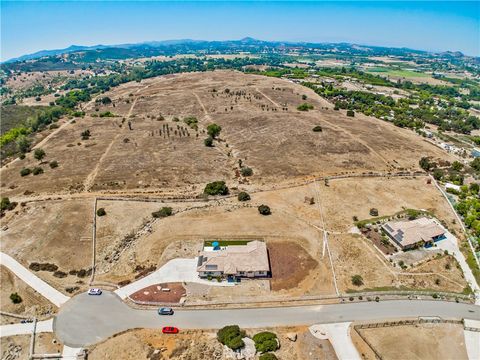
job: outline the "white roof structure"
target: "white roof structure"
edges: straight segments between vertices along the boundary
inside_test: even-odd
[[[246,272],[269,271],[269,265],[267,249],[265,243],[257,240],[248,242],[246,245],[241,245],[227,246],[226,249],[213,251],[203,251],[200,255],[197,268],[197,272],[221,272],[227,275],[233,275],[242,272]]]

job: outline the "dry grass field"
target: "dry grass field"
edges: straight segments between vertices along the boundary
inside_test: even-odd
[[[1,359],[9,360],[18,359],[29,359],[29,354],[31,335],[16,335],[18,336],[0,337],[0,349]],[[34,354],[54,354],[62,352],[62,346],[54,337],[53,333],[40,333],[35,336],[35,341]]]
[[[157,330],[149,330],[145,329],[131,331],[118,335],[90,348],[88,358],[93,360],[109,358],[120,358],[127,360],[151,359],[154,353],[158,360],[168,359],[177,360],[221,360],[226,359],[222,344],[216,338],[216,333],[212,331],[192,331],[188,330],[182,331],[174,337],[162,334]],[[252,336],[263,330],[272,331],[276,333],[282,347],[274,353],[279,359],[298,360],[310,359],[325,360],[336,360],[337,358],[332,346],[328,340],[319,340],[313,337],[306,327],[296,327],[294,328],[280,328],[247,330],[247,335]],[[297,334],[297,342],[291,342],[287,337],[288,332]]]
[[[311,175],[325,175],[371,171],[391,171],[417,168],[421,156],[445,157],[441,150],[424,141],[412,132],[375,119],[359,115],[350,119],[341,112],[333,111],[332,105],[319,97],[311,90],[285,80],[245,74],[229,71],[214,72],[171,75],[122,85],[105,94],[114,101],[109,105],[96,105],[93,100],[86,106],[87,116],[61,129],[41,147],[48,153],[43,163],[33,160],[33,154],[2,169],[2,191],[9,196],[19,195],[28,190],[38,193],[67,192],[90,190],[196,193],[204,183],[218,179],[224,179],[235,184],[239,182],[236,171],[239,159],[254,169],[254,176],[248,180],[253,184],[259,185],[299,180]],[[203,142],[207,125],[214,122],[222,126],[220,138],[213,148],[204,147]],[[43,167],[43,175],[20,177],[20,171],[23,167]],[[302,95],[307,95],[307,101],[316,107],[308,112],[297,111],[296,107],[303,102]],[[188,116],[198,117],[198,131],[187,126],[181,119]],[[88,129],[91,133],[90,139],[82,141],[80,133]],[[51,170],[47,162],[57,160],[60,167]],[[104,111],[110,111],[116,117],[98,117]],[[321,125],[324,132],[316,133],[311,130],[316,125]]]
[[[459,324],[423,324],[419,325],[415,325],[388,327],[367,329],[359,329],[360,332],[372,346],[385,360],[412,359],[432,360],[437,359],[454,360],[468,359],[463,331],[463,326]],[[356,342],[357,347],[362,354],[365,360],[376,359],[368,349],[368,345],[357,337]]]
[[[442,259],[431,260],[419,274],[400,274],[367,239],[352,233],[353,217],[368,220],[370,208],[377,208],[381,216],[390,215],[408,208],[428,210],[461,237],[461,232],[447,204],[435,187],[422,176],[414,178],[348,178],[300,185],[318,175],[355,174],[372,171],[381,172],[418,169],[418,158],[425,155],[448,158],[445,154],[410,131],[365,116],[347,117],[308,89],[284,80],[226,71],[172,75],[124,84],[105,94],[113,100],[113,105],[99,105],[93,100],[85,106],[87,116],[59,129],[42,146],[47,154],[43,164],[33,159],[33,154],[2,168],[2,193],[13,200],[26,201],[3,219],[2,249],[28,267],[33,262],[55,264],[66,276],[38,270],[38,275],[62,291],[73,287],[78,292],[85,288],[92,257],[93,196],[120,194],[126,197],[132,195],[193,197],[202,193],[205,182],[225,179],[233,195],[242,190],[251,193],[252,201],[240,203],[235,197],[207,202],[200,198],[186,202],[98,201],[98,208],[103,207],[108,215],[97,218],[96,280],[116,283],[134,280],[174,258],[197,256],[205,239],[264,239],[269,246],[275,271],[270,293],[278,295],[325,295],[334,293],[332,269],[327,254],[323,252],[323,216],[340,292],[352,289],[351,276],[359,273],[365,281],[360,289],[378,287],[402,287],[462,291],[466,283],[454,265],[450,271],[442,270]],[[213,148],[204,147],[205,129],[212,121],[222,126],[220,137]],[[282,263],[291,264],[290,253],[301,254],[305,267],[289,278],[281,268]],[[175,216],[154,220],[150,214],[163,206],[172,206]],[[45,172],[39,175],[19,176],[20,168],[41,166]],[[253,169],[253,177],[243,177],[238,174],[239,161]],[[187,126],[181,119],[191,115],[198,117],[198,131]],[[315,109],[302,113],[295,108],[302,102],[302,94]],[[260,216],[257,210],[259,204],[268,204],[272,210],[272,216]],[[220,299],[227,295],[225,289],[216,289],[209,294]],[[80,133],[88,129],[92,133],[90,139],[82,141]],[[438,285],[432,272],[440,272],[444,276]],[[59,167],[51,169],[46,162],[59,161]],[[323,132],[312,132],[312,126],[322,125]],[[113,113],[115,117],[98,117],[106,111]],[[83,270],[81,278],[73,272]],[[304,200],[314,198],[314,205]],[[54,200],[60,194],[63,200]]]
[[[45,315],[55,313],[56,307],[30,287],[23,282],[4,266],[0,266],[0,282],[2,291],[0,293],[0,309],[1,311],[25,316],[43,318]],[[19,320],[15,318],[7,316],[0,316],[1,324],[18,323]],[[17,293],[22,298],[22,302],[19,304],[14,304],[10,299],[10,295],[13,293]]]

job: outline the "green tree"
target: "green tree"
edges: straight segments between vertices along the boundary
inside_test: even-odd
[[[431,163],[429,158],[427,157],[422,157],[419,162],[419,165],[423,170],[428,172],[429,171],[433,168],[433,164]]]
[[[21,303],[23,301],[21,297],[18,293],[15,292],[15,293],[10,294],[10,300],[13,302],[11,303],[17,304]]]
[[[212,138],[216,138],[220,133],[222,129],[221,126],[218,125],[214,123],[207,126],[207,131],[208,135],[212,137]]]
[[[251,199],[249,194],[245,192],[240,192],[238,195],[238,200],[241,201],[247,201]]]
[[[204,141],[204,145],[208,147],[213,147],[213,138],[210,136],[208,136]]]
[[[43,168],[39,167],[35,167],[32,171],[33,176],[34,175],[38,175],[43,173],[44,172]]]
[[[170,216],[173,214],[173,209],[170,207],[162,207],[159,211],[153,212],[152,215],[155,218],[162,218]]]
[[[233,350],[239,349],[245,346],[245,345],[242,339],[246,336],[245,331],[241,330],[238,325],[231,325],[221,328],[217,333],[217,337],[218,341],[227,346]]]
[[[351,278],[352,284],[356,286],[360,286],[364,284],[363,279],[360,275],[353,275]]]
[[[306,103],[302,103],[304,104],[300,104],[297,108],[297,110],[302,111],[308,111],[313,109],[314,107],[313,105]]]
[[[461,171],[463,169],[463,165],[462,163],[458,161],[454,161],[451,166],[451,168],[455,171]]]
[[[252,176],[253,174],[253,170],[249,167],[242,167],[240,173],[241,171],[242,176],[249,177],[247,176]]]
[[[480,171],[480,157],[475,158],[471,163],[470,161],[470,167],[471,167],[476,171]]]
[[[106,215],[106,212],[104,208],[98,208],[96,212],[97,216],[101,217]]]
[[[379,214],[378,209],[374,208],[371,208],[369,212],[370,215],[373,216],[378,216]]]
[[[261,215],[269,215],[271,214],[271,210],[269,206],[263,204],[259,206],[258,205],[258,210]]]
[[[18,204],[15,202],[10,202],[9,198],[7,197],[2,197],[1,200],[0,211],[12,210]]]
[[[439,181],[443,179],[444,174],[443,170],[439,169],[440,168],[435,168],[433,172],[433,176],[435,180]]]
[[[204,194],[209,195],[226,195],[230,192],[224,181],[216,181],[207,184],[204,190]]]
[[[278,358],[272,353],[265,353],[260,355],[259,360],[278,360]]]
[[[22,170],[21,168],[20,175],[23,177],[29,175],[31,173],[31,169],[27,168],[23,168]]]
[[[277,339],[277,337],[275,333],[264,331],[266,332],[260,332],[253,336],[253,339],[255,343],[255,347],[257,351],[263,353],[277,350],[279,346]]]
[[[471,183],[470,186],[470,191],[474,194],[478,194],[480,189],[480,185],[477,183]]]
[[[349,109],[350,110],[347,110],[346,116],[350,117],[354,117],[355,116],[355,112],[353,110]]]
[[[41,161],[46,155],[45,151],[42,149],[36,149],[34,152],[34,158],[37,160]]]
[[[30,149],[31,142],[30,141],[25,135],[21,135],[17,138],[16,143],[17,148],[21,153],[25,153],[29,151]]]

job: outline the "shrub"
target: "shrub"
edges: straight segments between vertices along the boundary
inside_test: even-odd
[[[36,149],[34,152],[34,158],[40,161],[44,158],[46,154],[44,150],[42,149]]]
[[[261,355],[260,354],[259,360],[278,360],[278,358],[272,353],[265,353]]]
[[[240,173],[241,171],[242,176],[248,177],[246,176],[252,176],[253,174],[253,170],[249,167],[242,167]]]
[[[185,118],[184,117],[183,122],[184,122],[191,128],[195,130],[198,130],[198,119],[196,117],[190,116]]]
[[[347,110],[347,111],[346,115],[350,117],[354,117],[355,116],[355,112],[352,110]]]
[[[258,206],[258,210],[261,215],[269,215],[271,214],[271,210],[269,206],[265,205],[261,204],[263,205]]]
[[[159,211],[153,212],[152,215],[155,218],[164,218],[172,215],[173,213],[172,208],[170,207],[162,207]]]
[[[322,126],[318,125],[316,126],[312,129],[314,132],[321,132],[323,131]]]
[[[209,195],[226,195],[230,192],[224,181],[214,181],[216,182],[208,183],[206,186],[204,190],[204,194]]]
[[[213,138],[211,136],[207,137],[204,141],[204,145],[208,147],[213,147]]]
[[[17,295],[19,294],[15,292],[15,293],[10,294],[10,301],[11,299],[12,303],[17,304],[21,303],[23,301],[20,295]]]
[[[364,284],[363,279],[360,275],[355,275],[353,276],[352,276],[351,280],[353,285],[358,286],[360,286]]]
[[[238,200],[241,201],[247,201],[251,199],[250,195],[248,193],[244,192],[240,192],[238,195]]]
[[[2,197],[1,200],[0,210],[3,211],[8,210],[12,210],[18,204],[15,202],[10,202],[9,198],[7,197]]]
[[[82,141],[83,140],[88,140],[91,135],[90,131],[88,129],[84,131],[81,134]]]
[[[54,160],[55,161],[51,161],[49,165],[50,167],[50,168],[54,169],[52,168],[57,168],[58,166],[58,162]]]
[[[221,329],[217,332],[217,337],[218,341],[232,349],[232,350],[236,350],[241,348],[245,345],[242,339],[245,335],[245,331],[241,330],[238,325],[229,325],[231,326],[226,326]]]
[[[100,119],[101,118],[106,117],[115,117],[115,113],[114,115],[113,113],[109,111],[106,111],[99,114]]]
[[[105,216],[106,214],[106,212],[104,208],[98,208],[96,212],[97,216],[102,217],[100,216]]]
[[[212,138],[216,138],[220,133],[222,129],[221,126],[218,125],[214,123],[207,126],[207,131],[208,135],[212,137]]]
[[[300,105],[297,108],[297,110],[302,111],[306,111],[310,110],[314,108],[313,105],[306,103],[304,103]]]
[[[277,338],[276,334],[275,334],[271,332],[260,332],[253,336],[253,339],[255,343],[255,346],[256,350],[263,353],[277,350],[279,346],[278,345]]]
[[[378,216],[379,214],[378,209],[374,208],[371,208],[369,212],[371,216]]]
[[[43,173],[45,171],[40,167],[36,167],[32,170],[32,174],[34,175],[38,175]]]

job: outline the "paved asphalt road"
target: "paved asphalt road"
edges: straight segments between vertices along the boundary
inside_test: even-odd
[[[363,320],[379,320],[421,316],[428,317],[437,316],[448,319],[460,319],[464,318],[480,320],[480,306],[452,302],[407,300],[353,303],[326,305],[268,308],[214,310],[179,310],[172,316],[159,316],[155,310],[138,310],[128,307],[116,294],[104,291],[101,296],[90,296],[84,293],[73,298],[62,307],[54,320],[53,328],[58,338],[65,344],[72,347],[82,347],[102,341],[115,334],[132,328],[159,328],[170,325],[185,329],[213,329],[232,324],[237,324],[245,328],[265,327],[270,326],[305,325]]]

